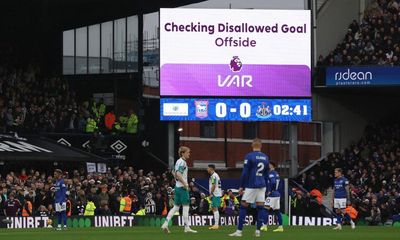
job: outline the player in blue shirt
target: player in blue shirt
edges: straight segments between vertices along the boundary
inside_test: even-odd
[[[257,223],[255,235],[256,237],[260,237],[260,228],[265,218],[266,211],[264,207],[266,188],[268,180],[269,160],[268,156],[261,152],[262,144],[261,139],[254,139],[252,143],[252,147],[253,151],[247,154],[244,160],[244,164],[241,178],[240,183],[239,194],[242,195],[243,193],[239,214],[239,220],[237,230],[228,236],[238,237],[242,237],[242,231],[249,204],[253,204],[256,203],[258,215],[257,218]]]
[[[348,187],[349,182],[348,179],[343,176],[342,169],[338,168],[337,167],[334,171],[335,176],[333,190],[334,188],[334,209],[336,209],[337,217],[337,226],[333,229],[336,230],[340,230],[342,229],[343,217],[350,222],[352,229],[356,228],[355,227],[355,223],[351,220],[350,216],[346,213],[345,208],[346,210],[347,205],[350,201],[350,194],[349,185]]]
[[[280,179],[279,174],[275,170],[276,164],[270,161],[269,166],[270,170],[268,174],[267,197],[265,204],[265,208],[267,209],[266,216],[264,223],[264,224],[261,228],[262,231],[266,231],[269,229],[267,228],[269,217],[269,213],[270,213],[274,214],[277,218],[278,224],[278,228],[272,231],[275,232],[283,232],[282,215],[280,211],[280,192],[278,191],[280,182]]]
[[[58,218],[58,225],[57,230],[61,230],[61,224],[63,223],[65,229],[67,226],[66,203],[66,194],[67,188],[64,181],[62,172],[59,168],[54,171],[54,176],[56,180],[56,181],[53,188],[55,192],[55,208],[56,214]]]

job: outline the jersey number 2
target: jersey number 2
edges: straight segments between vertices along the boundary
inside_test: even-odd
[[[256,176],[263,176],[263,171],[265,166],[264,163],[260,162],[261,163],[258,163],[257,167]]]

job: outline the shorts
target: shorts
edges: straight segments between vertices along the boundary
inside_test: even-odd
[[[61,202],[63,203],[55,203],[55,211],[58,212],[66,211],[66,202]]]
[[[215,196],[212,196],[211,201],[211,207],[214,208],[219,208],[221,204],[221,197],[217,196],[219,197]]]
[[[242,198],[242,201],[244,201],[251,204],[251,203],[260,202],[265,202],[265,197],[266,189],[265,187],[263,188],[246,188]]]
[[[176,206],[185,205],[189,205],[189,191],[186,189],[182,187],[175,187],[174,194],[174,205]]]
[[[337,209],[345,209],[347,204],[347,199],[345,198],[334,198],[334,208]]]
[[[267,206],[271,208],[273,210],[280,210],[280,197],[267,197],[266,201],[265,202],[265,206]]]

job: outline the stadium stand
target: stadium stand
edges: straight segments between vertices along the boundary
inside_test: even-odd
[[[346,176],[350,182],[352,205],[358,212],[358,219],[366,222],[372,225],[385,224],[391,224],[393,216],[400,214],[400,144],[400,127],[398,123],[383,123],[381,124],[371,125],[366,128],[364,135],[357,143],[344,150],[344,153],[333,153],[319,163],[301,176],[296,180],[301,184],[309,191],[313,189],[318,189],[322,192],[332,191],[331,188],[334,178],[333,173],[335,168],[342,168]]]
[[[68,82],[58,77],[47,77],[42,74],[39,67],[31,64],[17,68],[13,67],[12,64],[3,63],[0,67],[0,132],[38,133],[43,132],[54,132],[61,133],[65,132],[74,133],[91,133],[99,130],[105,133],[128,133],[133,134],[137,132],[138,119],[135,113],[131,110],[128,114],[124,113],[116,117],[112,109],[107,110],[105,105],[101,100],[97,102],[93,100],[79,102],[75,92],[69,88]],[[2,58],[7,59],[10,53],[5,51]]]
[[[108,169],[105,174],[87,174],[85,170],[74,170],[71,172],[65,172],[65,181],[68,187],[68,199],[70,202],[69,214],[74,215],[83,215],[88,202],[93,202],[96,207],[95,215],[111,215],[115,214],[119,215],[124,213],[120,209],[121,200],[127,196],[132,200],[132,207],[128,213],[133,215],[137,214],[141,209],[145,209],[145,215],[166,215],[167,211],[173,207],[173,188],[175,181],[170,173],[167,172],[157,175],[152,172],[145,174],[143,170],[134,171],[134,167]],[[54,210],[53,205],[54,193],[51,189],[53,185],[53,176],[33,169],[27,171],[23,169],[20,173],[10,172],[3,176],[0,175],[0,216],[4,214],[5,204],[6,200],[12,195],[19,201],[19,215],[21,215],[23,208],[29,200],[33,206],[32,215],[50,216],[54,216]],[[209,213],[209,209],[210,200],[205,193],[200,192],[197,186],[192,181],[190,184],[190,195],[191,199],[190,210],[191,214],[196,215]],[[237,211],[239,206],[239,202],[231,191],[227,191],[223,197],[221,208],[221,212],[231,215]]]
[[[373,2],[365,11],[363,20],[360,23],[355,20],[349,25],[348,30],[342,42],[337,45],[337,47],[326,56],[320,56],[317,65],[322,66],[355,65],[369,65],[392,66],[396,66],[400,65],[399,56],[400,58],[400,31],[399,4],[397,0],[381,0]]]

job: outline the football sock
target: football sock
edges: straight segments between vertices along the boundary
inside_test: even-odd
[[[62,211],[64,212],[61,212],[61,214],[63,225],[67,225],[67,216],[66,211]]]
[[[175,207],[171,208],[166,218],[166,220],[168,223],[170,219],[171,220],[174,215],[176,211],[179,211],[179,207],[177,206],[173,206]]]
[[[280,211],[281,210],[275,210],[275,213],[277,217],[278,222],[278,226],[282,226],[282,215]]]
[[[264,219],[264,225],[269,225],[269,209],[265,209],[265,219],[264,217],[265,221]]]
[[[238,226],[237,229],[241,231],[242,231],[244,223],[247,213],[247,208],[241,205],[240,207],[239,216]]]
[[[183,218],[183,222],[185,227],[189,227],[189,206],[183,206],[183,210],[182,212]]]
[[[348,220],[346,221],[351,222],[352,221],[350,215],[347,213],[345,213],[344,216],[345,220]]]
[[[265,220],[265,215],[266,215],[265,211],[266,213],[264,206],[257,206],[257,222],[256,229],[258,230],[260,229],[262,225]]]
[[[57,212],[56,215],[57,213],[57,219],[58,225],[59,227],[62,223],[62,217],[61,212]]]
[[[219,223],[219,219],[220,217],[218,209],[217,211],[216,211],[212,214],[214,214],[214,219],[215,225],[217,225],[218,227]]]
[[[342,214],[340,213],[341,214],[337,214],[337,224],[340,225],[342,224]]]

